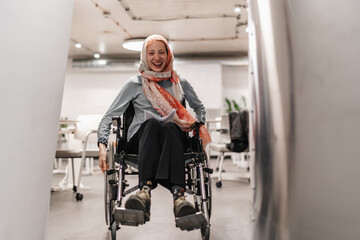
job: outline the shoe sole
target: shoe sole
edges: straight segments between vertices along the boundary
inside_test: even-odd
[[[144,217],[145,221],[149,221],[150,217],[150,214],[148,210],[147,210],[145,205],[140,199],[136,198],[130,198],[126,201],[125,206],[126,209],[140,210],[144,212]]]
[[[181,206],[178,210],[176,216],[177,218],[182,217],[189,215],[194,214],[196,213],[195,209],[190,205],[183,205],[185,206]]]

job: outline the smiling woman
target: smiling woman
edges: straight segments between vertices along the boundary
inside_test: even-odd
[[[128,198],[125,204],[126,209],[143,211],[146,222],[150,220],[150,191],[159,184],[169,189],[173,196],[175,217],[182,217],[194,214],[196,210],[192,204],[185,199],[185,162],[184,153],[186,149],[186,142],[184,132],[192,131],[195,121],[205,123],[205,108],[190,84],[184,79],[179,77],[173,68],[174,57],[166,39],[159,35],[151,35],[144,41],[141,54],[140,64],[138,68],[140,74],[129,79],[101,121],[98,129],[99,163],[100,169],[104,172],[110,167],[106,164],[107,146],[112,117],[122,115],[131,103],[134,108],[134,117],[129,127],[126,148],[127,153],[138,154],[139,187],[140,191]],[[165,116],[176,109],[173,121],[162,123],[153,118],[146,120],[145,115],[146,110],[157,116]],[[200,129],[200,134],[204,147],[211,141],[210,137],[203,123]],[[196,114],[196,119],[181,104],[186,99]]]
[[[167,59],[168,55],[167,53],[167,49],[164,42],[160,41],[155,41],[148,46],[146,52],[146,57],[147,63],[150,69],[151,70],[155,72],[160,72],[164,69]]]

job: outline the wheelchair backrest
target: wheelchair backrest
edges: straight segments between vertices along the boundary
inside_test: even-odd
[[[123,115],[123,133],[124,139],[127,139],[127,132],[133,120],[135,112],[134,109],[132,102],[130,102],[130,103]]]

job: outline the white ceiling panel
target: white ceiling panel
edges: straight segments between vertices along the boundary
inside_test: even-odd
[[[248,44],[248,37],[245,31],[247,21],[246,0],[240,0],[162,0],[155,0],[151,1],[145,0],[74,0],[74,10],[69,53],[70,58],[91,58],[96,51],[104,57],[122,58],[133,55],[137,57],[139,53],[121,48],[125,39],[137,37],[146,37],[154,33],[162,35],[172,42],[175,54],[191,55],[212,54],[216,53],[227,54],[237,54],[242,55],[247,54]],[[241,12],[237,14],[234,10],[235,5],[241,5]],[[80,49],[75,48],[76,41],[84,46]]]

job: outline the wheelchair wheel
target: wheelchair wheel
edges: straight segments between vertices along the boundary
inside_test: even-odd
[[[105,217],[106,225],[108,225],[110,230],[111,226],[111,225],[114,221],[113,210],[115,206],[115,202],[117,189],[116,186],[115,182],[116,178],[116,173],[115,171],[111,174],[105,173],[104,197],[105,209]],[[109,150],[107,156],[107,164],[109,164],[109,170],[115,169],[115,161],[114,157],[115,151],[114,145],[112,142],[109,147]]]
[[[212,198],[211,181],[210,174],[204,171],[203,172],[205,182],[204,183],[205,187],[206,205],[205,203],[206,209],[204,209],[204,204],[202,204],[201,194],[201,190],[200,175],[199,169],[196,169],[193,173],[194,178],[196,176],[197,181],[196,186],[196,195],[194,195],[194,200],[195,208],[197,212],[200,211],[204,213],[205,216],[207,211],[208,216],[208,220],[210,221],[212,205]],[[209,225],[205,227],[200,229],[202,238],[204,240],[209,240],[210,238],[210,223]],[[204,164],[207,168],[207,163],[205,160]]]
[[[114,218],[113,211],[113,210],[115,206],[115,200],[113,199],[111,199],[111,186],[110,186],[108,193],[105,197],[105,198],[109,201],[105,202],[105,209],[106,223],[109,227],[109,229],[111,232],[111,238],[112,240],[116,240],[116,232],[119,228],[117,223]]]
[[[204,176],[206,180],[205,184],[206,198],[207,198],[206,202],[208,214],[210,220],[212,208],[212,196],[211,179],[210,174],[206,173],[204,173]],[[194,198],[195,208],[197,212],[200,211],[204,212],[204,210],[201,203],[201,197],[197,195],[195,195]],[[200,195],[200,183],[198,183],[197,186],[197,191]]]
[[[116,232],[118,228],[118,223],[117,225],[116,221],[113,221],[110,228],[111,232],[111,240],[116,240]]]
[[[114,200],[112,200],[111,191],[111,186],[109,183],[108,177],[105,173],[105,185],[104,198],[105,208],[105,218],[106,226],[107,224],[110,228],[110,225],[113,221],[113,213],[112,215],[114,204]]]
[[[208,183],[205,184],[207,192],[207,200],[208,198],[207,202],[208,210],[209,218],[211,217],[212,205],[212,196],[211,179],[209,175],[208,176]]]
[[[206,228],[202,228],[201,231],[202,240],[209,240],[210,238],[210,227],[204,227]]]

